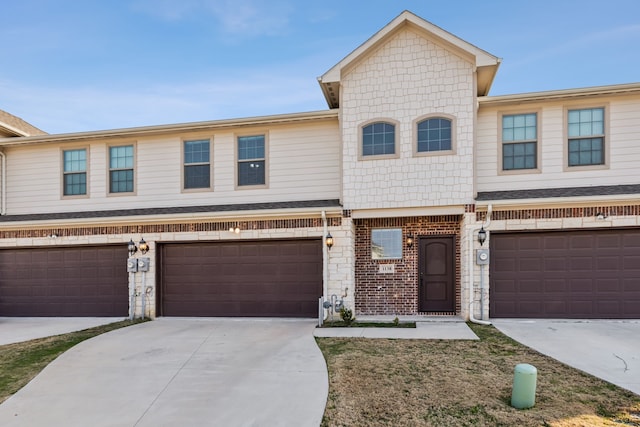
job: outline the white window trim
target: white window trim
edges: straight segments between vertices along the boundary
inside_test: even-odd
[[[239,133],[234,134],[234,190],[244,190],[265,189],[269,188],[270,179],[269,178],[269,152],[270,140],[268,131],[257,131],[253,132]],[[256,185],[239,185],[238,178],[239,163],[238,152],[238,141],[239,137],[260,136],[264,136],[265,144],[265,155],[264,159],[265,165],[265,183]]]
[[[213,137],[195,137],[193,138],[185,138],[181,139],[180,150],[181,171],[180,178],[180,184],[181,192],[184,193],[210,192],[214,190],[213,159],[214,161],[213,152]],[[209,142],[209,166],[210,170],[209,187],[193,188],[185,188],[185,184],[184,180],[185,174],[185,167],[186,165],[184,156],[185,154],[185,143],[192,141],[203,141],[206,140]],[[188,165],[202,165],[206,163],[192,163]]]
[[[542,141],[542,109],[522,109],[520,110],[508,110],[498,112],[497,141],[497,145],[498,149],[497,156],[498,175],[511,175],[534,174],[538,174],[542,173]],[[528,169],[518,169],[504,170],[503,165],[503,146],[505,143],[503,141],[503,116],[520,115],[524,115],[525,114],[536,114],[536,168]],[[525,140],[521,141],[517,141],[507,142],[506,144],[514,144],[528,142],[534,142],[529,140]]]
[[[106,145],[106,181],[105,190],[108,197],[124,197],[128,196],[137,195],[137,182],[138,178],[137,157],[137,142],[129,142],[127,143],[115,143]],[[133,192],[110,192],[110,173],[112,170],[110,166],[111,159],[110,154],[110,149],[113,147],[122,147],[126,146],[133,146]]]
[[[592,103],[585,103],[565,104],[563,111],[563,171],[568,172],[596,170],[604,170],[610,168],[610,147],[611,143],[610,136],[610,103],[602,103],[596,104]],[[602,108],[604,111],[604,129],[603,142],[604,146],[603,153],[605,157],[603,164],[595,165],[589,165],[569,166],[569,158],[568,151],[569,147],[568,124],[568,114],[569,110],[593,109],[596,108]]]
[[[83,145],[79,146],[68,146],[60,147],[61,176],[60,199],[78,199],[89,198],[90,192],[90,176],[89,172],[90,166],[90,146]],[[75,150],[85,150],[86,156],[86,165],[85,169],[86,179],[86,193],[77,195],[64,195],[64,178],[65,174],[64,167],[64,152],[69,151],[73,151]]]

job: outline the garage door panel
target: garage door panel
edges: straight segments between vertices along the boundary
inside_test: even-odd
[[[161,299],[161,314],[167,316],[267,316],[290,317],[316,317],[318,299],[322,292],[322,244],[317,240],[217,242],[205,242],[178,244],[166,244],[162,246]],[[185,268],[179,257],[195,251],[201,254],[187,272],[181,273]],[[188,251],[178,247],[191,247]]]
[[[125,246],[36,248],[24,249],[0,249],[0,316],[126,316],[128,312],[128,277],[124,267],[127,255]]]
[[[492,317],[629,318],[640,318],[640,234],[640,229],[611,230],[595,230],[493,234],[491,245],[490,284],[490,308]],[[540,268],[536,270],[535,258],[539,261]],[[505,264],[510,267],[515,265],[517,269],[505,268]],[[516,250],[502,250],[512,247]]]

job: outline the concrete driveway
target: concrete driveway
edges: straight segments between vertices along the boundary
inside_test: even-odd
[[[636,393],[640,395],[640,320],[555,320],[491,319],[494,326],[506,335],[523,344],[564,363]]]
[[[66,318],[52,317],[26,317],[22,318],[18,317],[0,317],[0,345],[8,344],[36,339],[77,331],[120,321],[125,320],[125,318],[101,317],[70,317]]]
[[[200,426],[217,425],[240,426],[318,426],[322,419],[328,391],[328,377],[324,359],[313,338],[314,320],[188,319],[162,318],[157,320],[110,332],[79,344],[52,363],[30,383],[0,406],[0,426]]]

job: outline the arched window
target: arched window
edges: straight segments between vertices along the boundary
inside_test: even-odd
[[[452,150],[452,121],[449,119],[441,117],[432,117],[417,123],[417,152],[423,152],[446,151]]]
[[[384,122],[376,122],[363,127],[362,130],[362,156],[385,155],[391,155],[395,154],[395,124]]]

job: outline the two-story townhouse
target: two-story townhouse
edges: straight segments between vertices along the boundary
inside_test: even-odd
[[[485,219],[487,211],[491,206],[491,238],[490,282],[484,308],[493,317],[600,318],[640,318],[640,174],[637,167],[640,151],[637,144],[640,131],[640,83],[481,98],[477,121],[476,172],[476,204],[478,219]]]
[[[487,96],[501,60],[409,12],[405,11],[318,79],[330,109],[316,112],[57,135],[35,135],[0,139],[3,190],[0,223],[0,315],[78,316],[144,314],[148,316],[316,316],[319,298],[344,301],[358,314],[425,314],[470,317],[640,317],[640,291],[635,260],[640,259],[637,173],[633,167],[640,112],[640,84],[495,97]],[[127,241],[136,262],[127,273]],[[489,257],[481,258],[476,251],[490,248]]]

